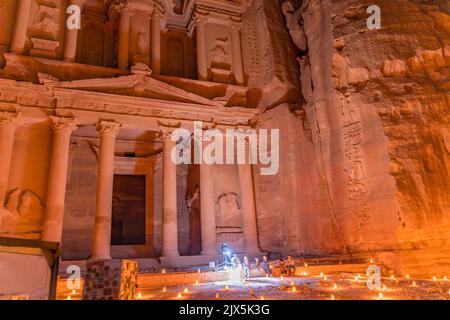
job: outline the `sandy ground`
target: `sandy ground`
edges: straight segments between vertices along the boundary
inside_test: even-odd
[[[430,280],[409,279],[405,278],[382,278],[380,289],[369,289],[367,285],[367,278],[361,275],[356,280],[357,274],[345,273],[310,277],[272,277],[254,278],[243,281],[229,281],[162,287],[139,287],[137,299],[148,300],[214,300],[218,299],[223,300],[321,300],[369,300],[378,299],[393,300],[397,299],[404,300],[450,300],[450,281],[442,279]],[[71,299],[81,299],[81,292],[71,293]],[[67,299],[67,296],[59,295],[58,299]]]

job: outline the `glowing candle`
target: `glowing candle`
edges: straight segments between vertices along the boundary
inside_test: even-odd
[[[228,291],[229,290],[229,286],[227,284],[225,287],[225,291]]]
[[[162,269],[162,273],[165,274],[166,272],[166,270],[164,269]]]
[[[184,292],[186,295],[189,291],[187,287],[184,288]]]
[[[74,294],[76,294],[76,289],[73,289],[71,293]]]
[[[303,274],[305,276],[307,276],[308,275],[306,271],[304,271]]]
[[[177,297],[177,299],[182,299],[182,295],[181,292],[178,292]]]
[[[218,301],[220,299],[220,295],[217,291],[215,296]]]
[[[167,290],[168,289],[164,286],[162,289],[162,292],[166,292]]]
[[[290,283],[291,286],[294,286],[295,284],[292,280]]]
[[[284,280],[284,278],[281,274],[280,280]]]
[[[330,299],[333,300],[335,300],[335,298],[334,294],[331,294],[331,295]]]
[[[338,288],[336,282],[333,286],[334,289],[337,289]]]
[[[358,276],[357,274],[358,278],[361,278],[361,276],[358,272]]]
[[[197,269],[197,273],[200,273],[201,272],[200,269]]]
[[[304,266],[304,267],[308,267],[308,265],[305,261]]]
[[[447,281],[448,280],[447,277],[448,276],[444,276],[444,281]]]
[[[269,277],[269,274],[266,274],[266,277]]]
[[[359,280],[357,276],[355,276],[354,279],[354,281],[358,281]]]
[[[433,281],[437,281],[437,280],[436,276],[433,276]]]
[[[383,299],[384,295],[383,297],[383,293],[380,292],[378,296],[380,298],[378,299]]]
[[[370,262],[370,263],[374,263],[374,261],[371,257]]]
[[[416,284],[416,281],[413,281],[412,286],[414,287],[418,286]]]
[[[261,295],[260,300],[265,300],[264,296],[262,296]]]
[[[137,297],[137,299],[142,299],[142,295],[141,292],[138,292]]]
[[[408,274],[406,274],[406,279],[410,279],[410,275]]]
[[[324,276],[323,280],[326,281],[327,281],[327,276]]]
[[[387,289],[387,287],[384,283],[382,289],[384,291],[388,290]]]
[[[391,279],[394,280],[395,280],[395,276],[393,275],[391,275]]]
[[[320,277],[323,277],[324,275],[322,271],[320,274]]]
[[[71,300],[71,296],[69,294],[66,299],[69,300]]]
[[[195,285],[199,285],[199,280],[196,280],[195,283]]]
[[[292,292],[296,292],[297,290],[295,286],[292,287]]]

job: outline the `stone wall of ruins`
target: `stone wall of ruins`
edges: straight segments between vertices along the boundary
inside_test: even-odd
[[[307,42],[307,50],[297,52],[301,66],[302,92],[306,102],[299,112],[289,112],[289,105],[281,105],[262,116],[261,127],[281,127],[282,133],[281,149],[282,167],[278,177],[258,178],[257,191],[261,244],[264,250],[280,250],[284,252],[322,253],[339,252],[343,253],[408,249],[430,249],[447,247],[449,238],[450,198],[450,155],[449,144],[450,72],[450,9],[447,1],[355,1],[306,0],[294,2],[299,6]],[[279,40],[272,42],[274,49],[267,45],[266,57],[270,56],[266,69],[258,78],[274,77],[293,63],[285,60],[292,49],[281,45]],[[280,14],[271,1],[260,2],[265,9],[265,18],[270,21],[264,34],[287,40],[289,35],[279,29]],[[382,12],[382,30],[369,30],[366,25],[367,7],[372,4],[380,5]],[[283,60],[276,56],[277,49],[284,52]]]

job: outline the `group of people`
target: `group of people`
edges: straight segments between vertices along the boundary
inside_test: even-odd
[[[272,276],[272,272],[270,264],[267,256],[263,256],[262,260],[255,258],[253,263],[251,263],[247,256],[244,256],[242,264],[238,256],[234,254],[232,261],[235,268],[242,268],[246,279],[250,277],[250,269],[257,269],[261,276]],[[280,267],[281,275],[288,276],[295,276],[295,263],[294,259],[289,255],[285,261],[282,257],[276,265],[279,269]]]
[[[272,273],[267,256],[263,256],[262,261],[259,260],[259,258],[255,258],[252,268],[259,270],[260,274],[264,276],[269,275],[267,276],[272,276]],[[250,276],[251,263],[247,256],[244,256],[242,264],[238,256],[234,254],[233,259],[233,263],[235,268],[242,268],[243,272],[244,272],[245,278],[249,278]]]

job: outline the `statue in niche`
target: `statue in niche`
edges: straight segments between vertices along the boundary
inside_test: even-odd
[[[36,19],[32,23],[32,27],[45,33],[46,36],[53,40],[57,40],[59,26],[57,22],[58,13],[58,9],[43,5],[40,5],[38,13]]]
[[[240,206],[239,206],[237,193],[232,192],[224,193],[219,196],[217,204],[218,204],[218,220],[217,225],[220,227],[240,227],[242,226]]]
[[[6,211],[0,212],[0,233],[22,234],[35,233],[41,232],[45,208],[41,199],[32,190],[26,190],[22,192],[18,188],[13,190],[7,195],[5,207]]]
[[[285,17],[286,21],[286,25],[289,31],[291,37],[294,43],[300,51],[307,51],[307,41],[305,31],[304,33],[303,20],[301,14],[301,8],[296,9],[296,8],[292,0],[287,0],[282,3],[282,12]]]
[[[222,69],[226,69],[227,70],[231,68],[230,57],[226,49],[228,46],[228,38],[221,39],[219,38],[215,40],[215,44],[213,48],[211,49],[212,55],[212,66],[215,67]]]

